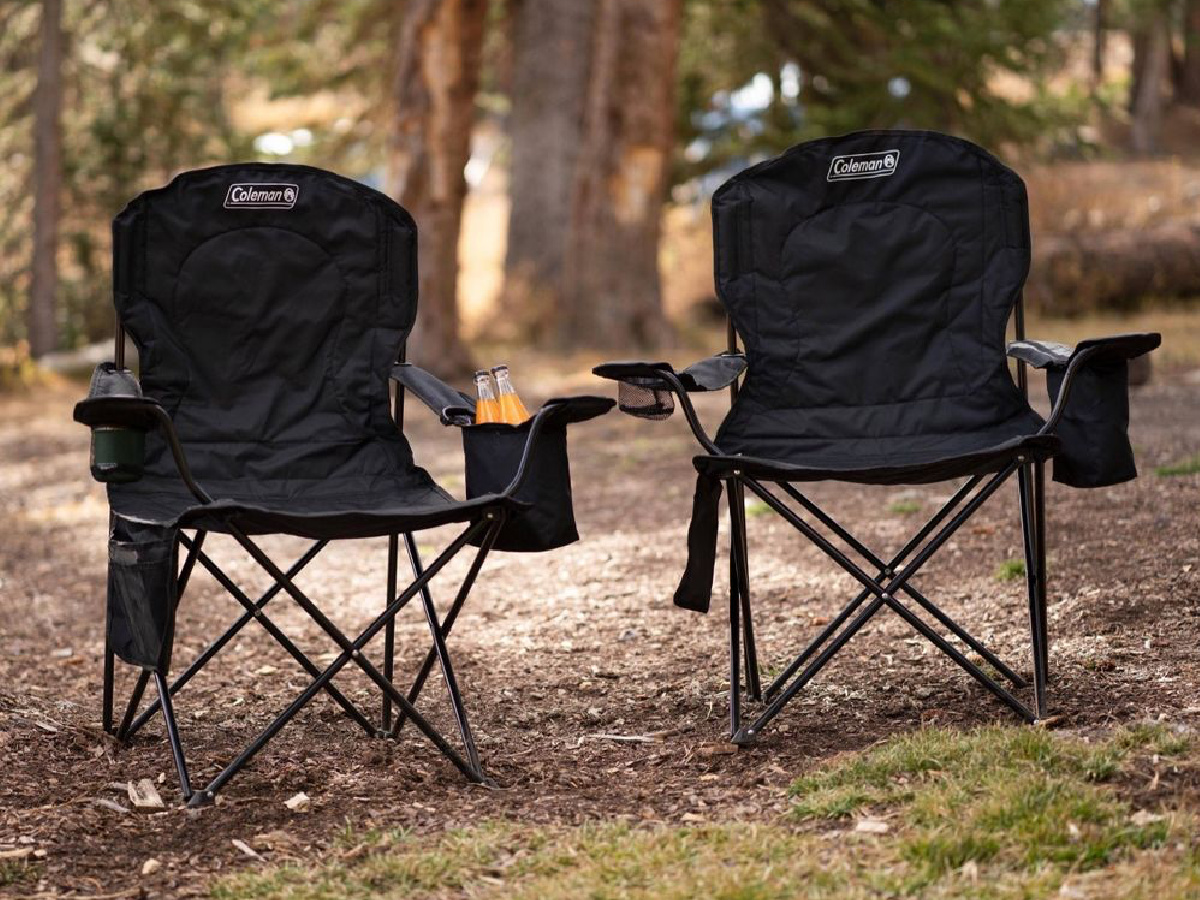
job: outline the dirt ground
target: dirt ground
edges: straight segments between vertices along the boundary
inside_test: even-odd
[[[598,818],[677,822],[772,818],[785,806],[789,780],[827,757],[930,723],[968,726],[1016,719],[892,614],[881,614],[750,749],[727,745],[726,568],[719,564],[713,612],[705,617],[673,608],[669,600],[684,559],[694,444],[681,418],[649,424],[615,414],[573,430],[570,441],[581,542],[543,557],[497,553],[489,562],[449,641],[493,788],[468,785],[410,725],[395,742],[366,739],[325,696],[314,701],[226,790],[218,806],[182,810],[159,720],[121,750],[99,728],[106,520],[104,492],[87,477],[87,432],[68,421],[73,388],[46,398],[0,400],[0,862],[28,849],[32,875],[0,887],[0,896],[198,896],[220,874],[267,861],[316,860],[346,827],[436,830],[493,819],[572,824]],[[1153,469],[1200,451],[1200,377],[1166,371],[1135,397],[1132,431],[1143,475],[1133,483],[1085,493],[1050,484],[1051,710],[1063,729],[1156,719],[1200,725],[1200,532],[1200,475],[1161,478]],[[177,708],[195,782],[206,781],[307,684],[301,670],[253,624],[178,696]],[[1021,555],[1015,484],[1000,491],[917,580],[930,596],[1024,673],[1030,669],[1023,580],[1000,580],[998,566]],[[751,571],[761,661],[775,670],[848,599],[853,584],[781,521],[750,509]],[[385,540],[334,544],[297,580],[345,630],[354,634],[383,604]],[[810,494],[879,551],[897,547],[954,485],[891,489],[819,484]],[[197,573],[181,605],[174,666],[179,670],[240,611],[210,577]],[[453,492],[463,491],[458,436],[416,410],[409,417],[419,459]],[[319,662],[333,658],[321,632],[285,597],[268,607],[278,622]],[[253,597],[270,583],[229,539],[212,538],[211,553]],[[415,606],[400,615],[400,672],[411,671],[427,648],[427,627]],[[132,809],[122,783],[154,779],[169,808],[151,814]],[[433,678],[419,706],[452,732],[441,681]],[[348,695],[376,709],[379,700],[363,678],[347,671],[337,679]],[[468,561],[464,555],[434,586],[443,610]],[[264,539],[275,559],[296,558],[308,544],[297,538]],[[427,559],[453,535],[444,529],[419,537]],[[706,421],[717,422],[726,399],[712,396],[701,405]],[[292,812],[283,802],[302,790],[312,799],[307,809]],[[576,377],[571,387],[609,394],[608,385]],[[133,678],[121,671],[119,702]]]

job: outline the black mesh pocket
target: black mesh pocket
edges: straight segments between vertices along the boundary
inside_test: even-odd
[[[114,524],[112,538],[109,543],[108,607],[108,636],[113,651],[126,662],[145,667],[168,665],[173,631],[173,617],[176,604],[176,545],[174,529],[135,525],[118,518]]]
[[[618,391],[618,405],[621,411],[634,417],[659,421],[669,418],[674,410],[674,400],[672,392],[659,388],[662,382],[656,379],[629,378],[620,381]]]
[[[1061,418],[1055,431],[1063,446],[1054,459],[1053,476],[1055,481],[1077,488],[1104,487],[1132,480],[1137,474],[1133,451],[1128,435],[1129,413],[1129,391],[1128,362],[1122,359],[1084,365],[1076,374]],[[1047,388],[1052,403],[1057,399],[1065,371],[1062,366],[1047,370]]]
[[[516,552],[539,552],[567,545],[579,539],[574,517],[565,424],[549,424],[539,432],[529,459],[527,476],[515,498],[532,504],[530,508],[512,515],[504,525],[494,545],[497,550]],[[488,424],[470,426],[462,428],[465,459],[466,493],[469,499],[502,492],[510,485],[518,470],[530,429],[529,422],[522,425]]]

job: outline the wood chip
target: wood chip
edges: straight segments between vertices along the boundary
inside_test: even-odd
[[[17,860],[27,858],[34,855],[34,849],[30,847],[15,848],[17,849],[0,850],[0,859],[11,860]]]
[[[662,737],[655,733],[639,735],[624,735],[616,734],[598,733],[583,736],[583,740],[605,740],[617,742],[636,743],[661,743]]]
[[[235,838],[231,842],[235,848],[242,852],[246,856],[254,858],[261,858],[259,853],[252,848],[249,844],[239,839]]]
[[[131,782],[127,787],[128,797],[136,809],[165,809],[165,804],[158,792],[152,780],[148,778],[144,778],[135,783]]]
[[[303,791],[294,795],[285,802],[285,806],[290,810],[294,812],[300,812],[308,809],[310,802],[310,797]]]
[[[141,873],[144,876],[149,876],[154,874],[160,870],[161,864],[157,859],[149,858],[142,864]]]
[[[120,814],[127,814],[131,811],[124,806],[112,800],[105,798],[92,798],[90,801],[91,804]]]
[[[876,834],[883,834],[889,832],[889,827],[888,823],[882,820],[874,818],[864,818],[857,821],[854,831],[861,833]]]
[[[707,743],[699,745],[696,750],[697,755],[702,756],[710,756],[733,755],[737,754],[739,749],[737,745],[725,742],[719,743]]]

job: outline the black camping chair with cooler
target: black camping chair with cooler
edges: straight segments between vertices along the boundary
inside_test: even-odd
[[[114,222],[114,291],[118,320],[115,361],[97,368],[88,398],[76,405],[75,419],[93,429],[93,475],[108,484],[111,520],[103,708],[103,727],[124,742],[161,711],[184,795],[193,805],[206,802],[317,694],[324,692],[369,736],[394,736],[409,719],[469,780],[486,780],[445,642],[490,550],[547,550],[576,540],[566,453],[566,426],[607,412],[612,400],[580,397],[550,401],[524,425],[473,425],[473,401],[423,370],[402,362],[417,310],[416,225],[405,210],[377,191],[316,168],[249,163],[190,172],[133,200]],[[172,697],[251,621],[257,621],[312,678],[295,700],[204,788],[192,791]],[[389,541],[383,610],[353,639],[296,585],[296,577],[331,541],[386,536]],[[177,605],[198,563],[243,607],[240,617],[172,682],[168,682]],[[468,500],[455,500],[415,463],[402,424],[407,389],[434,408],[446,424],[463,427],[468,459]],[[396,614],[419,596],[432,644],[406,692],[393,684]],[[267,604],[280,593],[290,596],[333,641],[337,654],[328,666],[317,666],[268,615]],[[228,534],[275,582],[253,600],[208,556],[206,537]],[[415,707],[436,662],[445,680],[463,749],[455,749]],[[350,664],[359,668],[382,693],[382,709],[375,720],[340,691],[333,679]],[[450,606],[440,618],[429,584],[460,551],[478,548]],[[256,538],[269,534],[298,535],[314,543],[286,570],[266,555]],[[413,535],[444,524],[462,528],[431,564],[423,566]],[[121,723],[114,726],[115,659],[140,669]],[[140,378],[124,367],[125,331],[139,350]],[[404,543],[415,579],[398,590],[400,542]],[[385,643],[379,664],[367,658],[368,643],[382,631]],[[158,696],[139,713],[143,692],[152,680]]]
[[[1027,722],[1045,716],[1050,644],[1047,631],[1045,463],[1053,459],[1055,480],[1082,488],[1125,482],[1136,475],[1128,437],[1128,360],[1158,347],[1158,334],[1133,334],[1088,341],[1073,348],[1025,339],[1021,293],[1031,260],[1027,200],[1022,179],[990,154],[967,141],[929,132],[874,131],[805,143],[731,178],[713,196],[716,288],[730,321],[728,352],[677,372],[666,363],[609,363],[594,372],[620,382],[619,407],[634,416],[665,419],[678,403],[704,452],[693,460],[698,476],[688,537],[689,559],[674,601],[682,607],[707,612],[712,588],[721,492],[727,490],[730,520],[730,728],[734,742],[749,743],[879,610],[891,609]],[[967,519],[1013,474],[1017,474],[1033,649],[1033,706],[1013,694],[1027,682],[937,606],[916,585],[914,577]],[[744,498],[748,490],[835,561],[862,588],[771,684],[761,687],[752,622]],[[804,494],[796,485],[830,480],[868,485],[912,485],[963,479],[947,503],[894,554],[875,553]],[[732,408],[712,438],[699,422],[689,394],[728,387],[733,391]],[[1052,413],[1044,420],[1029,405],[1025,365],[1046,368]],[[748,725],[741,722],[743,655],[748,694],[767,706]],[[1009,686],[990,676],[968,653],[988,663]],[[1004,345],[1010,316],[1018,339]],[[1015,384],[1005,354],[1018,360]]]

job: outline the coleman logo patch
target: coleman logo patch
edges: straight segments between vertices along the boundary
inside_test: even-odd
[[[827,177],[828,182],[844,180],[886,177],[894,174],[898,167],[900,153],[898,149],[872,153],[854,154],[835,156],[831,162]]]
[[[292,209],[299,195],[298,186],[293,184],[249,183],[230,184],[225,198],[224,207],[228,209],[240,208],[259,209]]]

